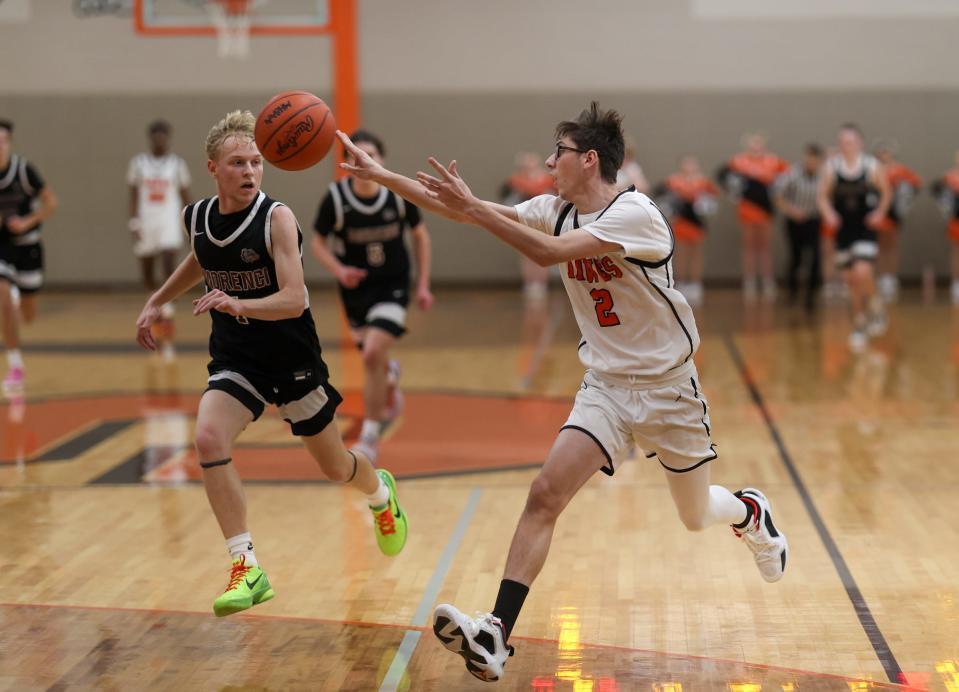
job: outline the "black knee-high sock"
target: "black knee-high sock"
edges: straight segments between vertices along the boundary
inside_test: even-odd
[[[505,639],[509,638],[529,591],[529,587],[518,582],[507,579],[502,579],[492,614],[502,621],[505,631]]]

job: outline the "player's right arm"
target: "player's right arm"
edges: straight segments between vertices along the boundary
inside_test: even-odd
[[[831,165],[828,162],[824,167],[820,180],[817,192],[817,206],[824,222],[829,228],[838,228],[841,222],[839,216],[831,202],[831,197],[835,180],[835,174]]]
[[[146,349],[155,351],[157,347],[150,328],[159,319],[161,306],[174,300],[201,281],[203,277],[202,269],[192,251],[184,259],[163,285],[149,298],[137,320],[137,342]]]
[[[327,239],[334,230],[336,223],[336,216],[332,194],[328,192],[321,203],[314,224],[315,233],[311,242],[311,249],[314,256],[327,271],[342,285],[346,288],[355,288],[366,276],[367,272],[363,269],[346,265],[341,262],[329,248]]]
[[[446,218],[461,223],[471,224],[474,222],[467,216],[449,208],[441,202],[430,197],[420,182],[394,172],[377,163],[363,151],[354,145],[345,133],[337,130],[337,135],[354,160],[354,164],[340,163],[341,168],[349,172],[356,177],[375,181],[422,209],[426,209]],[[520,221],[514,207],[492,202],[483,201],[489,208],[513,221]]]

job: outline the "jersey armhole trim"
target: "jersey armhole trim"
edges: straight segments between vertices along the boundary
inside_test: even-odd
[[[21,158],[19,162],[19,176],[21,185],[26,194],[32,197],[36,192],[30,182],[27,173],[27,161]]]
[[[560,235],[563,226],[569,214],[572,210],[574,206],[572,202],[567,202],[561,210],[554,227],[553,236],[555,237]]]
[[[190,227],[188,230],[190,237],[190,241],[194,256],[196,257],[195,243],[195,239],[198,234],[196,230],[199,209],[203,202],[203,200],[194,203],[190,223]]]
[[[668,264],[672,257],[675,251],[675,235],[667,217],[652,200],[650,202],[653,206],[660,214],[666,226],[670,236],[670,249],[666,257],[655,262],[651,262],[628,257],[623,258],[630,263],[641,267],[655,269],[663,266],[667,266],[667,284],[669,283]]]
[[[405,200],[399,195],[391,191],[395,199],[398,214],[398,218],[401,224],[406,220],[406,213]]]
[[[338,182],[331,182],[329,188],[334,208],[334,231],[338,232],[344,228],[344,219],[343,202]]]

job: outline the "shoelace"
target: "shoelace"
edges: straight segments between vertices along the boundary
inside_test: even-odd
[[[388,508],[378,514],[374,515],[380,533],[384,535],[390,535],[394,534],[396,530],[395,523],[395,519],[390,508]]]
[[[238,586],[241,581],[252,568],[252,566],[247,566],[245,563],[245,555],[241,555],[238,561],[234,562],[231,571],[230,580],[225,591],[229,591]]]
[[[490,613],[484,613],[476,610],[477,619],[470,621],[472,631],[470,636],[474,636],[481,630],[479,622],[486,622],[490,627],[500,631],[503,638],[504,644],[509,656],[513,656],[515,650],[513,646],[505,643],[506,635],[505,630],[501,622]]]

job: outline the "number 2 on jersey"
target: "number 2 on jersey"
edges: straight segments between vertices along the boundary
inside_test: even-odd
[[[617,314],[613,310],[614,305],[612,296],[608,289],[591,289],[590,296],[596,303],[595,308],[599,325],[603,327],[615,326],[621,324]]]

